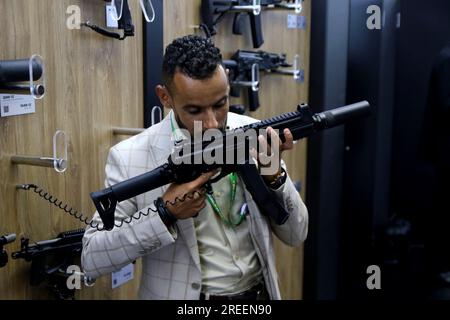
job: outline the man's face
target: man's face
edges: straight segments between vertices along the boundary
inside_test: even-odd
[[[218,66],[213,76],[209,79],[199,80],[193,79],[179,72],[175,73],[168,98],[169,104],[165,106],[172,107],[179,124],[189,131],[192,136],[194,132],[194,121],[201,121],[203,131],[210,129],[225,129],[229,107],[229,88],[228,79],[225,71],[222,66]]]

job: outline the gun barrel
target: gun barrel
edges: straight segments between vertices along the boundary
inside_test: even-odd
[[[29,81],[30,79],[29,64],[30,60],[23,59],[21,60],[8,60],[0,61],[0,83],[17,82]],[[41,65],[35,61],[33,61],[33,81],[39,80],[42,77],[43,69]]]
[[[323,119],[324,128],[329,128],[337,126],[343,124],[352,119],[362,117],[370,113],[370,105],[368,101],[363,101],[345,106],[331,110],[323,112],[317,115],[322,121]]]

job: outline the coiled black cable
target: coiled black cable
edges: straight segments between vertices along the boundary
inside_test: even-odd
[[[47,201],[51,204],[75,218],[85,224],[99,231],[103,231],[106,229],[100,226],[100,223],[96,223],[92,220],[90,221],[87,217],[77,210],[64,203],[60,200],[42,188],[34,184],[26,184],[17,187],[27,191],[31,190],[40,197]],[[142,216],[149,216],[150,212],[156,213],[158,211],[149,207],[147,212],[140,211],[114,224],[115,227],[119,228],[126,224],[130,224],[134,220],[138,220],[142,218]],[[208,187],[204,187],[199,191],[195,191],[191,193],[184,194],[181,198],[177,196],[174,201],[166,201],[164,205],[171,205],[173,206],[180,202],[184,202],[187,198],[191,200],[193,199],[197,193],[200,197],[208,191]]]

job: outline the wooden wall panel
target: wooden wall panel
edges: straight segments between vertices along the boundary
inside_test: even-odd
[[[111,133],[111,127],[143,127],[143,85],[142,24],[138,1],[130,1],[137,36],[121,41],[105,38],[89,30],[67,30],[66,25],[66,8],[70,5],[80,5],[82,19],[103,25],[104,13],[102,0],[13,0],[0,0],[0,12],[4,13],[0,23],[0,30],[7,30],[0,34],[0,59],[15,59],[28,57],[35,52],[44,56],[47,75],[47,94],[44,100],[36,102],[36,114],[0,119],[0,234],[14,232],[37,241],[52,238],[61,231],[83,227],[82,224],[28,192],[15,190],[15,184],[30,183],[39,184],[60,198],[90,216],[94,210],[88,193],[103,186],[105,161],[109,148],[120,140]],[[306,0],[303,13],[307,18],[308,26],[307,30],[286,29],[286,12],[263,12],[265,44],[261,49],[273,52],[286,52],[290,60],[296,52],[300,54],[302,66],[305,70],[305,82],[300,84],[285,76],[271,75],[263,77],[260,96],[262,108],[251,115],[257,118],[264,118],[294,109],[298,103],[307,101],[308,84],[310,3]],[[200,23],[199,12],[200,0],[165,0],[164,39],[166,45],[176,37],[196,32],[194,26]],[[22,260],[10,260],[8,267],[0,269],[0,299],[46,299],[49,295],[41,288],[33,288],[28,285],[28,272],[30,264]],[[58,174],[51,169],[35,167],[11,165],[10,158],[14,154],[33,155],[52,155],[52,135],[59,129],[66,131],[69,142],[69,169],[63,174]],[[282,294],[285,299],[299,299],[302,295],[302,248],[289,248],[277,242],[276,247]],[[77,299],[135,299],[140,267],[138,262],[135,280],[116,290],[111,290],[110,276],[98,280],[94,287],[77,292]],[[227,59],[237,49],[252,49],[250,36],[236,36],[231,34],[231,16],[221,23],[215,40]],[[286,158],[291,175],[295,180],[306,181],[306,142],[302,140]],[[7,246],[8,253],[19,250],[20,243],[18,239],[14,244]],[[232,104],[241,101],[233,98]]]
[[[30,193],[15,190],[15,184],[32,183],[40,185],[56,196],[90,216],[95,211],[88,194],[103,187],[105,162],[108,150],[115,142],[111,133],[111,127],[118,126],[143,127],[142,19],[138,2],[131,1],[133,19],[136,27],[136,36],[122,41],[106,38],[88,29],[72,30],[66,29],[66,10],[69,5],[78,5],[81,9],[82,22],[87,20],[102,26],[105,18],[104,1],[82,0],[59,1],[45,0],[0,0],[0,11],[2,15],[0,22],[0,59],[11,59],[28,58],[34,53],[40,54],[45,60],[47,79],[47,93],[43,100],[37,102],[35,114],[0,119],[0,230],[0,234],[14,232],[37,241],[54,238],[59,232],[84,227],[81,223]],[[22,260],[10,260],[8,266],[0,270],[0,299],[39,299],[49,297],[45,289],[31,288],[28,283],[28,272],[30,264]],[[63,174],[57,174],[53,169],[10,164],[10,157],[15,154],[45,156],[52,156],[52,137],[57,129],[66,131],[69,142],[69,169]],[[111,290],[110,277],[104,277],[96,283],[94,287],[77,292],[78,299],[136,298],[137,280],[119,289]],[[20,244],[19,238],[14,244],[7,246],[8,253],[19,250]]]
[[[300,54],[302,68],[305,69],[305,82],[300,84],[293,81],[292,77],[277,75],[267,75],[262,77],[260,97],[261,107],[258,111],[249,115],[261,119],[285,112],[293,111],[299,103],[308,101],[309,71],[310,13],[310,1],[305,1],[302,15],[306,16],[307,26],[306,30],[292,29],[287,29],[287,14],[293,14],[293,11],[277,11],[263,12],[263,28],[265,44],[259,49],[276,53],[285,53],[291,62],[295,54]],[[194,33],[201,34],[199,30],[194,28],[200,24],[200,0],[172,0],[164,2],[165,19],[164,32],[165,45],[169,44],[174,38]],[[290,248],[276,240],[277,265],[280,277],[280,282],[283,299],[301,299],[302,295],[303,263],[303,248]],[[226,60],[238,49],[254,50],[251,43],[250,29],[244,36],[232,35],[232,14],[228,14],[220,23],[217,34],[214,39],[216,44],[222,51],[223,56]],[[303,186],[302,193],[304,199],[306,175],[306,140],[302,140],[296,147],[294,151],[284,156],[291,176],[294,180],[300,180]],[[245,102],[240,99],[232,98],[231,103],[236,104]]]

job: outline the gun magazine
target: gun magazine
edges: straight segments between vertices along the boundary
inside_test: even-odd
[[[105,228],[99,223],[94,222],[93,220],[89,220],[86,216],[77,210],[71,207],[39,186],[32,184],[22,185],[20,188],[27,191],[32,190],[36,194],[43,199],[76,219],[80,221],[84,224],[99,231],[105,231]],[[115,223],[115,227],[119,228],[126,224],[130,224],[134,220],[138,220],[142,218],[142,216],[149,216],[151,212],[157,213],[157,210],[149,207],[146,212],[140,211],[134,214],[127,218]],[[171,205],[173,206],[180,202],[186,201],[186,199],[193,200],[196,194],[200,196],[204,195],[207,191],[207,189],[203,187],[200,191],[194,191],[194,192],[185,194],[181,197],[177,197],[172,201],[166,201],[164,205]]]

